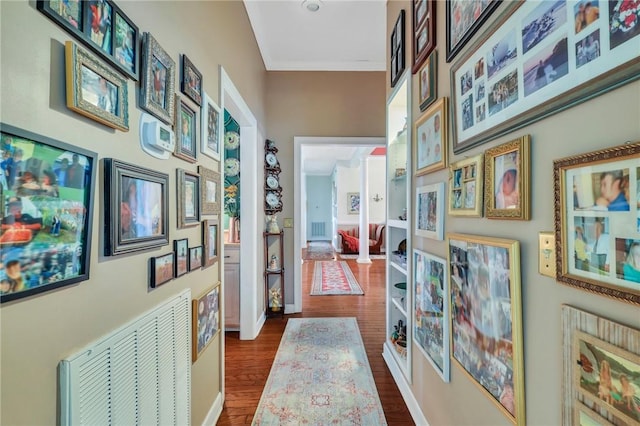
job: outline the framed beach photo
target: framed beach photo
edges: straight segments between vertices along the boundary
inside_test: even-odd
[[[150,268],[151,272],[150,277],[150,288],[156,288],[170,281],[174,278],[175,266],[175,252],[171,252],[160,256],[150,258]]]
[[[189,247],[189,271],[193,271],[202,267],[202,261],[203,249],[202,245],[194,247]]]
[[[204,244],[203,267],[209,267],[216,263],[218,259],[219,247],[218,220],[216,219],[203,220],[203,240]]]
[[[203,78],[202,74],[193,64],[186,55],[182,55],[181,91],[199,106],[202,104],[202,98]]]
[[[469,0],[446,0],[446,61],[449,62],[460,52],[465,45],[481,27],[487,19],[499,5],[502,0],[485,0],[481,1]]]
[[[412,56],[413,60],[412,65],[412,73],[416,73],[420,68],[429,55],[436,48],[436,27],[435,20],[436,0],[412,0],[412,13],[413,49]]]
[[[436,82],[437,70],[437,52],[435,49],[427,58],[426,60],[418,71],[419,87],[419,94],[420,110],[423,111],[432,103],[437,99],[437,86]]]
[[[175,149],[173,154],[177,157],[192,163],[196,162],[197,153],[198,117],[196,110],[177,94],[176,97],[176,117],[175,130],[176,140]]]
[[[167,124],[174,125],[175,119],[175,82],[176,66],[175,62],[150,33],[144,33],[142,45],[142,57],[140,99],[140,107]]]
[[[445,182],[423,186],[416,188],[416,209],[415,234],[416,236],[442,240],[444,236],[444,208],[445,198],[444,192]]]
[[[347,214],[359,214],[360,210],[360,193],[354,192],[349,192],[351,193],[347,193]]]
[[[484,156],[480,153],[479,155],[461,160],[449,166],[449,199],[447,211],[449,215],[457,216],[478,217],[482,217],[483,210]]]
[[[188,239],[184,238],[186,239],[174,240],[175,266],[175,272],[174,276],[177,278],[187,273],[189,269],[188,260],[189,262],[188,253]]]
[[[192,362],[196,361],[220,331],[220,281],[210,289],[205,292],[193,301],[192,314],[193,312],[193,322],[192,327],[193,331],[192,344]]]
[[[220,214],[220,205],[219,201],[221,196],[221,176],[219,172],[206,168],[203,166],[198,166],[198,170],[200,177],[200,188],[201,210],[201,214]]]
[[[200,176],[196,174],[183,169],[177,169],[177,200],[178,206],[177,210],[178,224],[178,228],[182,228],[199,225],[200,221]]]
[[[220,161],[220,150],[221,142],[222,116],[220,112],[220,107],[204,92],[204,99],[201,111],[201,152],[215,160]]]
[[[431,172],[445,168],[447,164],[447,157],[448,149],[447,140],[448,118],[447,98],[440,98],[427,109],[414,124],[414,132],[413,137],[415,173],[418,176]]]

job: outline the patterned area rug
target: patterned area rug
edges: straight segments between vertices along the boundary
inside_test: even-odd
[[[304,260],[334,260],[335,256],[333,247],[330,242],[326,241],[312,241],[308,242],[306,250],[303,257]]]
[[[355,278],[347,263],[343,261],[315,261],[314,274],[311,292],[310,295],[360,295],[365,294]]]
[[[359,255],[355,254],[348,254],[342,255],[344,254],[339,254],[340,258],[343,259],[349,259],[347,260],[354,259],[358,259]],[[372,260],[377,260],[386,259],[386,255],[382,254],[370,254],[369,257]]]
[[[289,319],[259,404],[251,425],[387,425],[357,323],[356,318],[293,318]]]

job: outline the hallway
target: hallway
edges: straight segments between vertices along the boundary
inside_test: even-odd
[[[300,317],[357,317],[358,323],[388,425],[414,425],[413,421],[396,385],[381,355],[385,334],[385,260],[374,260],[371,265],[359,264],[354,260],[347,260],[349,266],[365,293],[364,296],[309,296],[313,275],[315,261],[305,261],[302,266],[303,286],[303,314],[288,315],[283,319],[278,318],[268,319],[262,331],[255,341],[239,341],[237,332],[227,332],[225,337],[226,351],[225,363],[226,379],[226,401],[217,425],[250,425],[256,409],[284,330],[287,318]]]

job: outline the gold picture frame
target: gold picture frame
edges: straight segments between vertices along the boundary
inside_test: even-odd
[[[415,161],[415,175],[418,176],[445,168],[447,165],[448,143],[448,101],[446,97],[443,97],[434,102],[422,115],[414,124],[413,142],[413,153]]]
[[[449,166],[449,191],[448,214],[453,216],[482,217],[483,213],[484,157],[482,153],[473,157],[467,158],[454,163]]]
[[[220,287],[221,282],[219,280],[216,284],[204,292],[198,297],[192,300],[192,328],[193,332],[192,341],[192,362],[196,361],[219,333],[221,329],[220,324]]]
[[[530,136],[526,135],[485,151],[484,156],[484,172],[485,184],[484,188],[485,198],[485,217],[493,219],[530,220]]]

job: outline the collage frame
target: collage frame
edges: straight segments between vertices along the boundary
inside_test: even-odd
[[[221,282],[219,281],[192,301],[192,362],[196,361],[208,347],[221,330],[220,306]]]
[[[449,183],[448,214],[454,216],[479,217],[483,217],[484,195],[484,154],[478,154],[478,155],[455,162],[449,166]]]

